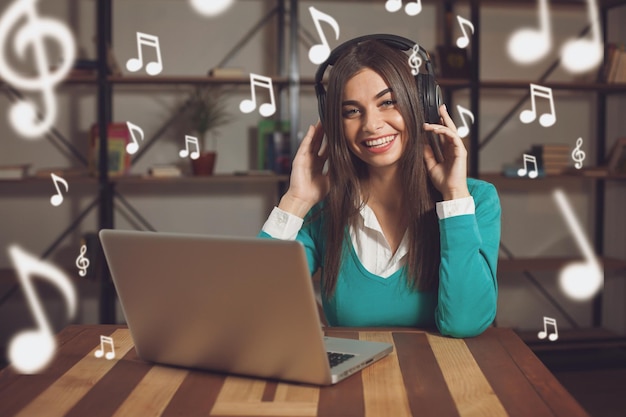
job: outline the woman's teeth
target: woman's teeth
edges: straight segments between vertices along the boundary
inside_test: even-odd
[[[395,135],[389,135],[391,136],[387,136],[373,140],[365,141],[365,145],[369,147],[373,147],[380,146],[384,145],[392,141],[395,137]]]

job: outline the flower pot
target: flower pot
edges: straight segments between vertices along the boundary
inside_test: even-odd
[[[216,152],[210,151],[201,153],[199,157],[191,160],[192,166],[192,172],[194,176],[204,176],[213,175],[214,171],[215,164],[216,158]]]

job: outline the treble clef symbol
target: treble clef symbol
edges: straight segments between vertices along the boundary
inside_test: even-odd
[[[76,260],[76,266],[80,269],[79,274],[79,275],[83,277],[86,276],[88,266],[89,266],[90,262],[88,258],[84,257],[85,254],[87,250],[87,248],[85,244],[83,244],[80,249],[80,253]]]
[[[413,75],[418,75],[420,67],[422,63],[422,59],[418,56],[419,52],[419,46],[420,45],[416,44],[413,47],[413,51],[409,58],[409,64],[412,69],[411,71]]]
[[[576,142],[576,146],[572,153],[572,157],[575,162],[575,168],[577,169],[581,169],[583,165],[583,162],[585,158],[585,152],[581,150],[581,147],[583,143],[583,140],[581,136],[580,138],[578,138]]]
[[[12,106],[8,117],[16,131],[28,138],[35,138],[49,130],[56,118],[56,103],[54,95],[54,88],[68,73],[74,61],[75,55],[75,44],[73,36],[67,27],[61,22],[48,18],[40,18],[37,13],[36,4],[37,0],[16,0],[6,11],[0,19],[0,48],[7,48],[9,43],[9,34],[14,31],[15,41],[14,48],[19,58],[26,58],[26,52],[32,50],[38,76],[30,78],[10,68],[6,58],[0,59],[0,76],[8,83],[19,90],[36,91],[42,93],[42,100],[45,111],[43,116],[39,115],[33,102],[29,100],[22,100]],[[63,60],[58,68],[51,70],[44,44],[45,38],[50,38],[58,42]],[[23,21],[23,25],[19,29],[12,31],[12,27]]]

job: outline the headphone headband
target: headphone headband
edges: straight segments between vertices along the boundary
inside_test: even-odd
[[[315,77],[315,85],[316,91],[319,95],[318,86],[322,88],[322,92],[324,92],[322,82],[324,74],[328,66],[334,65],[337,60],[343,53],[347,49],[352,46],[367,40],[377,40],[395,49],[407,51],[413,48],[417,43],[407,38],[396,35],[388,34],[371,34],[362,36],[346,41],[338,46],[331,52],[329,56],[317,69]],[[426,68],[429,74],[434,75],[429,54],[425,49],[419,46],[419,54],[422,58]]]

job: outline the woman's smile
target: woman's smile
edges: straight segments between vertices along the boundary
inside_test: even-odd
[[[391,134],[393,135],[388,135],[376,138],[366,140],[362,142],[367,149],[371,152],[377,153],[381,153],[385,152],[392,147],[398,134]]]

